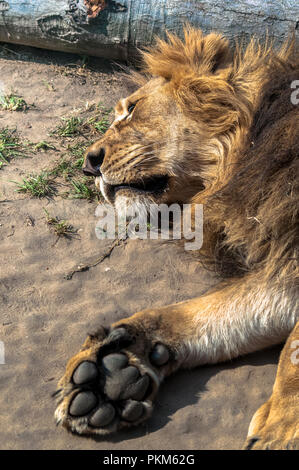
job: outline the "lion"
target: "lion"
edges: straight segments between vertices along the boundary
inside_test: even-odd
[[[143,53],[143,70],[133,76],[140,87],[128,97],[119,101],[115,109],[115,119],[103,137],[87,149],[83,172],[95,177],[96,185],[108,202],[116,207],[129,203],[156,204],[204,204],[203,245],[198,255],[223,273],[222,282],[201,297],[160,308],[148,308],[89,335],[78,354],[71,358],[57,389],[56,421],[75,434],[106,435],[128,426],[137,425],[151,416],[154,401],[162,381],[180,368],[189,368],[226,361],[283,342],[288,338],[281,355],[272,396],[255,414],[250,425],[245,449],[280,449],[299,448],[299,360],[297,356],[299,341],[298,253],[299,163],[298,107],[291,100],[292,82],[299,78],[299,61],[294,41],[288,41],[278,50],[269,42],[262,46],[254,37],[245,48],[239,46],[232,52],[228,41],[218,33],[205,34],[191,27],[185,27],[183,40],[169,33],[166,40],[158,39],[155,46]]]

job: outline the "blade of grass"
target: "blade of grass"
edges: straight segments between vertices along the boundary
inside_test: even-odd
[[[52,196],[55,192],[53,185],[53,181],[50,175],[46,172],[43,172],[39,175],[31,175],[23,179],[22,183],[14,181],[14,182],[18,187],[16,191],[19,192],[27,193],[34,197],[38,197],[39,198]]]

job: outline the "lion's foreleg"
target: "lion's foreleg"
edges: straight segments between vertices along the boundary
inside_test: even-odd
[[[106,434],[128,426],[139,424],[150,416],[153,408],[153,402],[163,378],[181,367],[192,367],[202,364],[219,362],[278,343],[285,339],[290,332],[298,317],[298,296],[289,290],[267,286],[261,280],[252,276],[242,280],[234,281],[200,298],[161,308],[147,309],[100,330],[87,338],[80,352],[70,359],[57,391],[58,405],[55,415],[56,420],[72,431],[83,434]]]
[[[179,367],[191,367],[202,364],[220,362],[279,343],[285,340],[299,318],[299,301],[294,290],[267,284],[260,278],[251,275],[244,279],[234,280],[227,284],[222,284],[220,288],[199,298],[158,309],[150,309],[139,312],[131,317],[114,325],[116,327],[121,324],[144,336],[152,344],[159,342],[167,345],[176,359],[169,367],[169,372]]]

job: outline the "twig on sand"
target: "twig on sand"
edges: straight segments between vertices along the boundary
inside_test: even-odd
[[[112,252],[114,248],[126,242],[127,238],[123,238],[125,239],[117,239],[112,243],[108,249],[102,256],[98,258],[93,262],[89,264],[81,264],[77,266],[78,267],[74,269],[65,275],[64,278],[67,280],[71,280],[73,276],[75,273],[88,271],[89,269],[94,267],[101,263],[102,262],[111,255]]]

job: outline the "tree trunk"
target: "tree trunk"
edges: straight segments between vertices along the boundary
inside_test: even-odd
[[[231,40],[248,38],[253,33],[262,39],[268,33],[280,45],[291,31],[299,36],[299,0],[242,0],[238,1],[226,0],[96,0],[0,0],[0,41],[16,43],[51,49],[110,58],[120,60],[131,60],[137,49],[152,44],[155,35],[164,36],[166,29],[181,35],[184,23],[188,22],[206,32],[214,30],[222,32]]]

